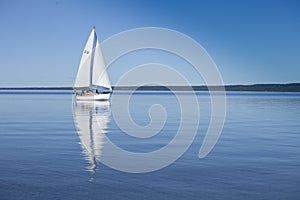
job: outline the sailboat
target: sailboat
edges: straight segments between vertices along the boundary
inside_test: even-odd
[[[110,96],[112,90],[106,69],[100,45],[97,36],[96,31],[94,26],[83,51],[75,82],[73,87],[76,100],[108,100]]]

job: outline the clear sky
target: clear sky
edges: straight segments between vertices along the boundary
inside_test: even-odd
[[[199,0],[118,0],[92,1],[84,0],[66,1],[62,0],[50,1],[28,0],[24,1],[6,0],[0,0],[0,86],[73,86],[81,54],[87,38],[93,26],[97,27],[98,38],[102,41],[119,32],[138,27],[162,27],[172,29],[183,33],[193,38],[207,50],[217,65],[226,84],[279,83],[300,82],[300,1],[279,0],[230,0],[224,1],[209,0],[205,1]],[[109,75],[113,86],[123,70],[120,58],[119,65],[109,69]],[[192,84],[201,84],[193,75],[193,71],[188,68],[182,69],[186,76],[190,76]],[[148,61],[151,61],[151,52],[146,52]],[[124,61],[130,59],[130,54]]]

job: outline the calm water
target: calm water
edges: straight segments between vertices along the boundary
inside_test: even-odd
[[[108,105],[72,104],[72,95],[68,93],[8,92],[0,91],[0,199],[242,199],[300,199],[300,94],[286,93],[241,93],[233,92],[227,94],[227,115],[225,125],[221,137],[211,153],[203,159],[198,158],[199,149],[202,143],[210,118],[210,97],[205,93],[199,93],[197,96],[201,113],[199,130],[193,143],[183,156],[170,166],[154,172],[138,174],[127,173],[114,170],[102,164],[99,160],[105,149],[104,134],[120,147],[129,151],[138,152],[150,152],[165,146],[175,134],[178,128],[180,120],[180,109],[174,96],[170,93],[142,93],[134,94],[131,99],[130,109],[134,122],[141,126],[146,126],[149,122],[148,109],[153,104],[158,103],[163,105],[168,116],[164,127],[158,135],[148,139],[134,138],[123,133],[118,127],[111,110],[114,105]],[[113,154],[111,159],[119,159]],[[113,95],[127,95],[117,93]]]

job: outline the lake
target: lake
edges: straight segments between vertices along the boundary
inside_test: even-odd
[[[140,138],[129,135],[119,126],[118,121],[126,118],[125,113],[117,113],[127,105],[108,103],[73,103],[71,93],[67,91],[54,92],[26,91],[0,91],[0,199],[167,199],[300,199],[300,93],[227,92],[227,115],[222,133],[213,150],[202,160],[198,156],[211,116],[210,96],[205,92],[197,92],[200,112],[199,127],[196,131],[196,135],[188,149],[173,163],[155,171],[144,173],[130,173],[111,168],[107,163],[114,162],[125,166],[130,165],[138,167],[144,164],[146,168],[152,163],[164,161],[173,155],[168,154],[161,158],[134,163],[124,154],[114,154],[108,145],[110,141],[120,148],[130,152],[145,154],[164,148],[174,138],[180,125],[181,111],[175,96],[169,92],[136,92],[131,96],[129,110],[135,126],[127,123],[126,130],[142,136],[161,126],[161,120],[164,120],[163,126],[156,135],[146,138]],[[161,104],[165,114],[154,115],[157,119],[152,119],[154,126],[148,126],[151,121],[148,108],[155,104]],[[174,146],[174,151],[181,149],[186,142],[184,138]],[[122,92],[116,92],[112,95],[121,98],[129,94]],[[184,97],[192,94],[185,92],[179,94]],[[134,126],[148,129],[144,132]],[[194,115],[187,115],[191,120]],[[189,130],[185,133],[188,138]]]

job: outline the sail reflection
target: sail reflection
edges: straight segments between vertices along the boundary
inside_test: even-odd
[[[97,165],[97,161],[99,160],[102,153],[102,149],[104,144],[104,135],[106,131],[109,120],[110,112],[110,106],[109,101],[93,101],[89,102],[85,101],[74,101],[73,112],[74,120],[77,130],[77,131],[83,151],[83,154],[85,158],[89,163],[88,169],[93,175],[96,171]]]

